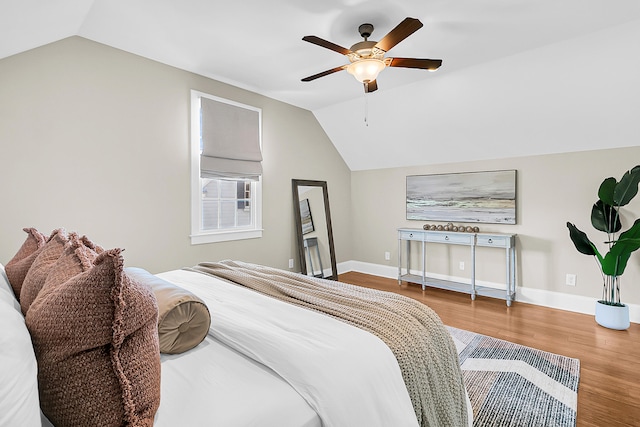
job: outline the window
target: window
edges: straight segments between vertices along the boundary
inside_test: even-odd
[[[191,243],[196,244],[262,237],[261,222],[261,110],[253,107],[198,92],[191,91],[191,161],[192,221]]]
[[[201,178],[202,184],[202,231],[231,229],[251,226],[253,219],[251,213],[251,181],[247,180],[234,180],[212,179]]]

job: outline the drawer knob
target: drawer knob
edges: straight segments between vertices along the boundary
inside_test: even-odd
[[[445,236],[445,240],[449,240],[449,236]]]
[[[412,232],[409,236],[409,237],[413,237],[413,236]]]
[[[492,239],[490,237],[488,240],[488,243],[493,243]]]

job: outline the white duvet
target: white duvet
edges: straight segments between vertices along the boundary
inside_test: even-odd
[[[245,357],[209,336],[196,349],[177,355],[161,355],[162,364],[161,403],[155,418],[154,427],[206,426],[219,427],[321,427],[321,422],[317,415],[298,393],[279,376],[264,366]]]
[[[194,293],[204,300],[210,310],[212,318],[210,336],[236,351],[270,369],[290,385],[318,415],[324,427],[402,427],[407,426],[416,427],[418,423],[396,359],[388,347],[374,335],[329,317],[264,296],[253,291],[203,274],[182,270],[176,270],[157,275],[165,280],[172,282]],[[172,360],[163,358],[163,385],[161,405],[156,418],[156,425],[170,425],[161,422],[173,411],[169,406],[175,404],[165,390],[165,369]],[[298,408],[300,417],[305,418],[304,408]],[[188,353],[197,354],[200,346]],[[288,414],[282,413],[283,419],[287,419]],[[194,383],[192,390],[199,389]],[[250,412],[256,408],[245,408]],[[314,425],[310,419],[307,425]]]

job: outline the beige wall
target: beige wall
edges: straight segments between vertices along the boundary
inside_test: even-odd
[[[576,251],[568,236],[566,221],[573,222],[590,236],[592,241],[603,251],[606,235],[593,229],[590,222],[591,207],[597,199],[597,191],[603,179],[610,176],[620,179],[626,170],[640,163],[640,147],[627,148],[460,163],[352,172],[352,190],[353,259],[374,264],[397,266],[397,227],[421,228],[426,221],[407,221],[405,213],[406,175],[511,169],[517,169],[517,225],[479,224],[481,231],[517,233],[517,250],[518,286],[597,298],[601,295],[601,277],[595,260]],[[458,261],[470,261],[469,248],[431,245],[430,250],[429,270],[435,273],[466,278],[470,270],[459,271]],[[479,247],[477,257],[477,279],[497,283],[504,283],[504,252]],[[625,303],[640,304],[640,251],[632,255],[622,280],[622,297]],[[624,229],[628,228],[640,214],[640,195],[627,206],[628,215],[623,218]],[[566,273],[577,274],[577,286],[565,286]],[[391,261],[384,261],[384,251],[392,252]]]
[[[35,227],[47,233],[58,226],[84,233],[105,247],[124,247],[127,265],[143,266],[153,272],[193,265],[200,261],[230,258],[287,268],[289,258],[297,259],[291,188],[291,178],[327,180],[339,261],[351,259],[349,236],[350,172],[311,112],[78,37],[72,37],[0,61],[0,193],[3,202],[0,214],[0,262],[7,263],[24,239],[23,227]],[[191,246],[190,242],[189,107],[191,89],[263,108],[263,238],[242,241]]]

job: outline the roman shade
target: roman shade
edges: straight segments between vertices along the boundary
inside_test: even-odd
[[[262,157],[260,143],[260,111],[201,97],[201,125],[202,151],[200,161],[200,173],[202,178],[222,178],[258,180],[262,173]]]

